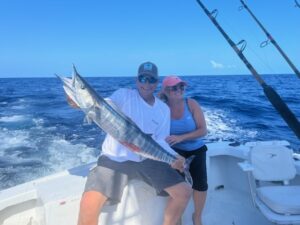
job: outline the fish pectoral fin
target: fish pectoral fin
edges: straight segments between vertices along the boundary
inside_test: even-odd
[[[87,114],[84,118],[84,124],[91,124],[93,121],[89,115]]]

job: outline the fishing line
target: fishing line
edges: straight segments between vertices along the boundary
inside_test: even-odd
[[[261,43],[261,47],[267,46],[268,42],[271,42],[279,52],[281,55],[289,65],[296,75],[300,78],[300,73],[299,71],[286,54],[281,48],[276,41],[272,36],[266,29],[258,19],[253,13],[243,0],[239,0],[242,4],[243,9],[245,9],[255,21],[259,27],[263,30],[264,33],[267,37],[267,41]]]
[[[269,61],[266,60],[267,57],[268,59],[267,53],[264,51],[259,51],[259,54],[257,50],[257,45],[255,45],[255,47],[249,42],[247,40],[254,40],[258,42],[260,41],[257,37],[257,35],[254,35],[253,32],[246,33],[248,34],[243,36],[251,37],[246,39],[245,38],[241,36],[241,29],[238,29],[238,32],[235,25],[234,27],[231,22],[228,21],[226,16],[223,17],[222,18],[222,24],[224,19],[224,23],[229,29],[233,34],[232,36],[235,36],[235,40],[246,40],[247,43],[246,49],[248,53],[252,54],[251,58],[253,58],[254,59],[256,63],[260,64],[260,67],[262,67],[266,69],[266,71],[270,70],[270,73],[275,74],[280,73],[270,65]],[[237,8],[240,10],[240,7]]]
[[[300,140],[300,124],[297,118],[273,88],[265,83],[265,82],[252,65],[244,55],[243,53],[243,49],[238,47],[238,45],[234,43],[228,34],[225,32],[216,19],[214,11],[210,12],[206,7],[200,0],[196,0],[197,2],[204,12],[222,35],[238,56],[249,70],[253,76],[262,87],[265,95],[270,102],[277,111],[281,116],[289,127]]]
[[[254,48],[253,45],[248,42],[247,43],[246,49],[248,53],[248,58],[250,55],[250,57],[255,63],[261,65],[258,67],[263,68],[267,71],[269,71],[268,74],[280,74],[280,72],[272,66],[270,62],[272,61],[269,56],[269,52],[268,54],[265,49],[262,49],[262,47],[259,48],[260,51],[257,50],[257,46],[261,46],[259,45],[255,44]],[[220,13],[220,17],[222,17],[222,18],[222,24],[224,20],[225,27],[226,25],[232,33],[235,40],[253,40],[257,43],[261,43],[261,41],[258,37],[258,35],[254,35],[254,33],[252,32],[248,32],[247,35],[242,35],[248,37],[250,37],[251,38],[244,39],[241,35],[241,31],[245,31],[241,29],[236,30],[238,29],[234,28],[238,26],[233,26],[231,22],[229,21],[228,20],[226,16],[221,16],[225,14],[221,13],[217,10],[215,9],[213,10],[217,17]],[[238,9],[240,11],[245,8],[243,6],[239,6]],[[268,39],[268,43],[270,42]]]

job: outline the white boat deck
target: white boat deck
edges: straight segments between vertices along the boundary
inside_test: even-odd
[[[75,168],[30,182],[5,190],[0,191],[0,225],[76,225],[79,207],[79,203],[89,169],[96,164],[93,163],[88,165]],[[208,176],[209,186],[207,202],[203,215],[203,221],[204,225],[251,225],[249,224],[269,225],[274,224],[267,220],[253,204],[251,197],[247,175],[239,168],[238,163],[244,161],[248,156],[249,146],[246,145],[234,147],[227,145],[229,143],[219,142],[209,144],[208,159]],[[163,213],[167,197],[157,197],[153,189],[146,184],[140,181],[133,180],[124,191],[123,197],[121,203],[117,205],[108,207],[106,206],[100,217],[100,225],[160,225],[163,217]],[[193,205],[191,200],[182,218],[182,225],[192,225],[191,217],[193,210]],[[295,161],[297,168],[298,174],[293,183],[300,185],[300,161]]]

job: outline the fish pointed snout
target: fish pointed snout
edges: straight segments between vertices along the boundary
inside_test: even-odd
[[[73,73],[74,74],[78,74],[77,70],[74,63],[73,65],[72,63]]]
[[[64,83],[63,77],[59,76],[61,75],[55,74],[54,74],[56,77]]]

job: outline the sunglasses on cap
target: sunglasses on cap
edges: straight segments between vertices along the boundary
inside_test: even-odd
[[[170,86],[172,87],[167,87],[167,90],[170,91],[177,92],[175,91],[181,90],[179,91],[184,91],[185,89],[185,85],[183,84],[178,84],[180,85]]]
[[[139,75],[138,77],[138,81],[143,84],[147,83],[148,82],[149,84],[153,84],[157,83],[158,79],[152,76],[143,75]]]

